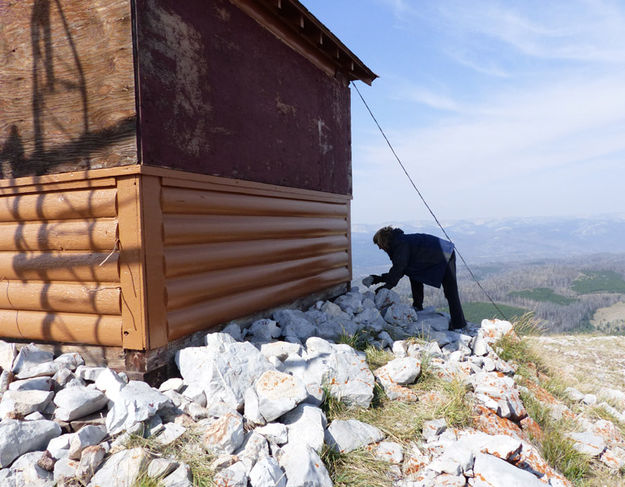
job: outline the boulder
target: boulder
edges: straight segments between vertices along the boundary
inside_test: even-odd
[[[264,457],[256,463],[250,472],[249,477],[249,482],[252,487],[286,487],[287,484],[285,475],[278,463],[273,457]]]
[[[32,451],[43,450],[52,438],[62,435],[60,425],[52,421],[43,420],[33,421],[20,421],[7,419],[0,422],[0,469],[9,466],[15,459],[24,454]]]
[[[202,433],[202,439],[203,447],[209,452],[217,455],[222,454],[231,454],[243,443],[245,436],[243,425],[243,418],[237,412],[233,411],[215,420],[204,423],[200,422],[201,426],[205,426]]]
[[[182,463],[171,473],[164,478],[160,480],[159,487],[193,487],[192,478],[192,473],[190,468],[187,464]]]
[[[214,402],[223,402],[233,409],[239,409],[243,404],[243,397],[245,392],[263,372],[274,369],[273,365],[251,344],[247,342],[239,343],[233,341],[230,335],[216,334],[221,336],[213,339],[211,344],[204,347],[193,347],[182,349],[176,353],[176,362],[186,383],[196,383],[203,387],[207,398]],[[217,342],[217,338],[221,338],[222,342]]]
[[[119,393],[113,402],[113,406],[108,413],[106,420],[106,426],[109,433],[114,435],[133,427],[136,424],[147,420],[157,413],[160,409],[172,405],[171,400],[165,395],[144,382],[136,381],[130,381]]]
[[[406,385],[414,383],[421,373],[421,363],[419,359],[411,357],[393,359],[384,366],[377,369],[373,374],[379,379],[402,385]]]
[[[270,423],[264,426],[256,428],[254,431],[264,436],[268,441],[277,445],[282,445],[288,442],[288,429],[287,425],[280,423]],[[289,416],[299,410],[303,405],[301,405],[291,412],[284,415],[281,419],[282,421],[286,421]],[[322,433],[322,442],[323,440],[323,431]]]
[[[302,443],[296,442],[292,443],[290,442],[280,450],[278,458],[279,464],[285,472],[287,481],[287,487],[332,487],[333,485],[327,470],[321,459],[315,450]]]
[[[168,475],[178,468],[179,464],[180,463],[170,458],[160,457],[152,459],[147,469],[147,473],[148,477],[153,478],[162,478]]]
[[[475,456],[473,468],[474,477],[473,482],[473,487],[543,487],[546,485],[532,474],[524,470],[517,468],[503,460],[491,455],[480,453]]]
[[[403,457],[403,448],[401,444],[395,442],[383,441],[375,445],[371,445],[370,449],[374,454],[377,459],[386,462],[394,464],[401,464]]]
[[[573,440],[575,449],[581,453],[594,457],[600,456],[606,448],[605,440],[601,437],[590,432],[571,432],[564,435]]]
[[[54,382],[52,378],[43,376],[45,377],[38,377],[27,379],[14,381],[9,384],[8,390],[17,391],[29,390],[50,391],[54,390]]]
[[[53,353],[42,350],[33,344],[29,344],[22,347],[16,358],[14,359],[12,371],[18,379],[24,379],[34,377],[41,375],[47,375],[51,376],[55,373],[43,373],[53,366]]]
[[[68,455],[70,459],[79,460],[84,449],[90,446],[97,445],[106,437],[107,433],[105,427],[96,425],[87,425],[82,427],[79,431],[71,435],[69,443]]]
[[[8,390],[2,396],[0,403],[0,418],[17,417],[23,417],[36,411],[43,412],[54,397],[54,393],[50,391],[32,390]]]
[[[395,292],[391,290],[384,288],[380,288],[375,294],[374,301],[376,308],[380,310],[381,312],[391,305],[396,304],[401,304],[401,299],[399,295]]]
[[[315,333],[316,326],[310,321],[308,319],[305,313],[299,310],[283,309],[273,313],[273,318],[279,325],[282,331],[282,336],[287,337],[294,337],[301,341],[304,341]]]
[[[94,445],[86,447],[82,452],[80,460],[75,470],[75,477],[84,484],[90,481],[94,474],[102,463],[106,454],[106,449],[101,445]]]
[[[247,330],[247,334],[251,336],[251,341],[262,342],[269,342],[273,339],[277,338],[281,335],[282,331],[276,322],[276,321],[269,319],[261,319],[254,322]]]
[[[377,428],[373,426],[354,419],[349,420],[336,420],[331,423],[326,431],[325,440],[333,449],[342,453],[348,453],[354,450],[379,441],[384,440],[384,434]]]
[[[321,453],[324,442],[325,430],[327,423],[326,417],[321,409],[310,404],[302,403],[293,410],[286,414],[281,418],[281,422],[287,426],[288,430],[288,437],[294,442],[301,442],[314,449],[317,453]]]
[[[510,322],[497,319],[483,319],[481,325],[479,335],[483,337],[488,344],[491,345],[509,333],[514,333],[514,327]]]
[[[76,386],[74,387],[68,387],[63,389],[55,396],[54,401],[57,407],[55,413],[55,417],[63,421],[72,421],[86,416],[100,410],[106,406],[108,402],[107,398],[101,391],[83,386]]]
[[[297,377],[281,372],[270,370],[263,373],[257,380],[254,385],[254,389],[258,399],[259,413],[268,422],[273,421],[294,408],[301,402],[307,398],[308,394],[305,385]]]
[[[239,461],[224,469],[217,473],[214,478],[214,483],[215,487],[247,487],[249,478],[247,468],[244,463]]]
[[[407,304],[393,303],[384,311],[384,320],[391,325],[402,325],[417,322],[418,318],[417,313],[413,307]]]
[[[88,485],[88,487],[99,487],[103,486],[112,487],[131,487],[136,483],[140,476],[146,469],[150,460],[150,456],[148,452],[142,448],[134,448],[132,449],[119,451],[106,460],[99,470],[94,475]]]
[[[14,361],[17,354],[16,347],[14,343],[10,343],[0,340],[0,369],[4,371],[11,372],[12,370]]]

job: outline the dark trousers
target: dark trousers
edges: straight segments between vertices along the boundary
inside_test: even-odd
[[[423,310],[424,292],[424,284],[411,278],[410,277],[410,282],[413,300],[413,306],[417,311]]]
[[[442,284],[445,296],[448,302],[451,319],[450,324],[450,329],[456,329],[466,327],[466,321],[463,312],[459,296],[457,282],[456,273],[455,252],[453,252],[442,280]]]

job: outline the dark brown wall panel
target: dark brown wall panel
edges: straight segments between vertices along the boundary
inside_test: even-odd
[[[343,81],[329,76],[275,37],[227,0],[187,0],[183,2],[172,0],[137,0],[142,153],[144,164],[169,167],[211,175],[342,194],[351,194],[349,89]]]
[[[130,0],[92,0],[85,2],[69,0],[0,1],[0,179],[137,163],[135,96],[130,7]]]
[[[170,340],[293,300],[350,281],[349,251],[349,202],[347,198],[333,201],[323,193],[318,193],[316,201],[311,193],[302,191],[302,200],[295,191],[266,186],[263,195],[253,193],[259,188],[250,189],[251,194],[246,194],[244,181],[230,193],[225,184],[219,190],[210,184],[202,191],[194,180],[192,188],[185,187],[185,181],[172,186],[163,186],[161,193],[163,233],[168,336]]]

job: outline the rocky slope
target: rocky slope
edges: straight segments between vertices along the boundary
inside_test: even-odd
[[[490,321],[456,332],[448,330],[448,318],[429,310],[417,313],[391,291],[365,292],[355,290],[330,302],[319,302],[307,311],[283,309],[243,330],[234,322],[219,333],[207,334],[204,346],[182,349],[175,358],[181,375],[154,388],[106,368],[86,367],[81,357],[73,353],[56,357],[29,344],[16,353],[15,346],[0,341],[0,486],[201,486],[304,487],[354,484],[340,468],[360,468],[361,485],[430,486],[565,486],[573,484],[542,457],[548,431],[540,426],[565,419],[573,426],[563,437],[583,461],[605,471],[617,486],[625,463],[625,444],[619,428],[624,409],[613,402],[601,404],[613,422],[588,411],[598,401],[571,388],[560,401],[540,385],[542,372],[525,359],[521,367],[498,356],[520,343],[510,322]],[[359,458],[367,461],[354,467]]]

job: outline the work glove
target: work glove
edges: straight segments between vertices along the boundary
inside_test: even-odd
[[[363,285],[369,287],[374,284],[376,284],[384,282],[383,278],[379,275],[370,275],[368,276],[362,280]]]

